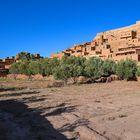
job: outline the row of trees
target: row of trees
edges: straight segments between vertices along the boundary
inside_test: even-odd
[[[43,59],[42,55],[41,57],[40,54],[34,54],[27,52],[21,52],[16,55],[16,59],[24,61],[28,60],[29,61],[30,60]]]
[[[33,60],[22,60],[18,62],[13,63],[10,68],[9,72],[12,74],[21,74],[30,75],[28,76],[33,75],[40,74],[44,76],[54,75],[53,74],[53,69],[55,69],[55,66],[58,65],[59,65],[59,60],[57,59],[49,59],[45,58],[47,59]]]
[[[55,78],[67,81],[67,79],[72,78],[74,81],[77,76],[83,76],[90,77],[93,81],[101,77],[107,77],[111,75],[111,74],[115,74],[119,76],[122,79],[131,80],[135,79],[137,72],[138,74],[139,67],[138,69],[137,64],[135,61],[127,59],[128,60],[122,60],[116,63],[115,61],[108,59],[103,61],[102,59],[94,57],[88,58],[90,59],[86,59],[83,57],[77,57],[73,56],[69,57],[65,57],[60,60],[56,59],[57,58],[52,59],[46,58],[38,60],[29,60],[31,61],[25,60],[15,63],[13,63],[10,69],[10,73],[15,74],[20,74],[33,75],[40,74],[44,76],[54,75]]]

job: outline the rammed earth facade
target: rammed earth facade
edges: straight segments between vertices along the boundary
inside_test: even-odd
[[[90,42],[89,42],[82,44],[78,44],[59,53],[53,54],[51,55],[51,59],[52,58],[56,57],[60,59],[64,56],[82,56],[87,58],[95,56],[95,57],[99,57],[103,59],[112,59],[116,61],[118,61],[122,59],[127,59],[127,58],[135,60],[139,62],[140,62],[140,21],[137,21],[136,24],[131,25],[126,27],[121,28],[100,33],[98,33],[94,39]]]

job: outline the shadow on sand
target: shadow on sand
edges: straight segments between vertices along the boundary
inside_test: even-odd
[[[0,87],[0,92],[9,91],[16,91],[20,90],[25,89],[24,87],[16,88],[18,87]]]
[[[68,140],[63,134],[59,133],[45,117],[41,115],[41,111],[40,111],[37,109],[32,109],[28,107],[25,103],[17,101],[18,100],[7,100],[3,101],[0,101],[0,140]],[[48,115],[52,115],[53,113],[52,114],[48,114]]]

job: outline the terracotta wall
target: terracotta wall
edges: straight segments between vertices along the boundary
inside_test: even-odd
[[[68,52],[73,56],[83,56],[87,58],[94,56],[95,56],[107,59],[107,58],[111,58],[115,60],[119,60],[129,58],[133,59],[138,61],[138,57],[139,53],[132,54],[127,53],[128,52],[132,49],[134,49],[136,52],[136,49],[140,49],[140,21],[132,25],[125,27],[117,29],[104,32],[100,33],[98,33],[94,39],[90,42],[89,42],[82,44],[74,45],[74,47],[72,47],[73,52]],[[56,56],[60,58],[62,57],[62,54],[60,53],[56,55],[53,56]],[[117,51],[118,52],[120,51],[121,54],[120,55],[116,55]],[[126,51],[126,53],[121,52],[121,51]],[[109,47],[109,48],[107,47],[108,45]]]

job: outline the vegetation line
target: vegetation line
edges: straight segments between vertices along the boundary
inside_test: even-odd
[[[95,82],[98,79],[102,77],[107,77],[114,74],[118,76],[120,80],[136,80],[136,76],[140,74],[140,67],[138,66],[136,61],[129,59],[123,60],[116,62],[110,59],[103,60],[99,58],[95,57],[92,57],[88,59],[81,57],[69,56],[71,57],[63,57],[61,60],[56,58],[51,59],[49,58],[42,58],[38,60],[28,59],[25,57],[18,62],[13,63],[10,68],[10,73],[13,74],[24,74],[29,76],[33,75],[40,74],[44,76],[48,76],[53,75],[56,79],[60,80],[64,80],[67,84],[67,79],[72,79],[74,83],[75,82],[77,77],[82,76],[89,78],[91,82]]]

